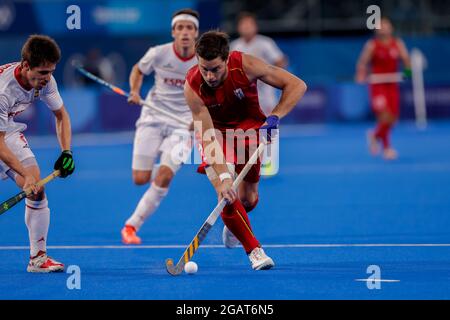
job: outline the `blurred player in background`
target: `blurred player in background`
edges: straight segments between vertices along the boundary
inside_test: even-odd
[[[252,147],[256,150],[259,129],[265,129],[270,140],[272,131],[278,128],[279,120],[291,111],[302,97],[306,89],[306,83],[283,69],[270,65],[258,58],[236,51],[229,52],[229,40],[225,33],[210,31],[201,36],[196,45],[198,64],[190,69],[186,77],[185,96],[194,118],[196,130],[200,130],[203,138],[203,149],[206,163],[202,164],[220,199],[225,198],[229,203],[220,214],[225,224],[223,238],[226,247],[231,248],[241,242],[250,260],[253,270],[268,269],[274,266],[273,260],[267,256],[253,233],[247,213],[256,207],[258,200],[258,188],[260,176],[260,162],[253,165],[236,192],[232,188],[234,172],[241,172],[250,155]],[[281,97],[270,115],[266,117],[259,106],[257,86],[255,85],[258,79],[283,91]],[[239,131],[247,133],[252,131],[256,134],[242,140]],[[214,139],[206,139],[205,133],[215,129]],[[214,156],[209,156],[207,151],[216,146]],[[230,142],[227,138],[227,130],[234,132]],[[239,155],[245,153],[246,161],[239,161]],[[232,162],[229,167],[235,167],[230,174],[228,162]]]
[[[368,41],[364,47],[357,64],[356,77],[356,81],[360,83],[369,82],[372,108],[377,119],[377,125],[374,130],[367,133],[368,145],[372,155],[377,155],[379,152],[379,144],[380,141],[383,149],[383,157],[387,160],[395,160],[398,156],[397,151],[391,147],[390,140],[390,132],[395,123],[398,119],[400,110],[399,101],[400,92],[398,80],[388,80],[384,83],[371,83],[369,75],[368,65],[370,65],[370,72],[374,75],[398,73],[398,62],[401,58],[405,69],[404,74],[409,77],[411,73],[411,66],[408,52],[405,45],[401,39],[393,36],[393,27],[389,19],[383,18],[381,21],[381,28],[376,30],[375,38]]]
[[[276,44],[274,40],[266,36],[258,34],[258,27],[255,15],[248,12],[243,12],[238,16],[237,29],[240,37],[232,42],[230,46],[231,50],[240,51],[254,56],[261,59],[265,62],[284,69],[287,65],[287,60],[285,56]],[[259,101],[260,105],[265,115],[270,115],[277,103],[276,90],[275,88],[261,81],[257,81]]]
[[[261,59],[265,62],[284,69],[287,65],[287,60],[285,56],[276,44],[274,40],[266,36],[258,34],[258,26],[256,17],[254,14],[247,12],[243,12],[238,16],[237,29],[240,36],[239,38],[231,42],[231,50],[240,51],[254,56]],[[259,103],[265,115],[270,115],[277,102],[276,88],[257,80]],[[269,159],[263,159],[262,163],[261,174],[264,176],[270,176],[275,175],[278,168],[278,166],[273,165]]]
[[[42,100],[54,114],[56,119],[56,131],[62,153],[54,165],[54,169],[60,171],[63,178],[73,173],[75,166],[70,149],[71,145],[71,128],[70,119],[57,88],[56,81],[52,75],[61,56],[60,49],[54,40],[46,36],[40,35],[34,35],[29,37],[21,50],[22,61],[0,66],[0,178],[8,177],[15,181],[18,186],[24,189],[32,187],[33,193],[26,199],[25,222],[29,232],[30,250],[30,260],[27,268],[27,272],[39,272],[44,273],[64,271],[64,265],[48,256],[46,247],[50,218],[50,213],[47,197],[43,187],[39,188],[36,184],[40,179],[40,169],[23,133],[27,125],[14,122],[14,117],[24,111],[38,99]]]
[[[190,134],[184,125],[172,119],[149,108],[142,108],[141,115],[136,124],[136,130],[133,151],[132,173],[135,184],[140,185],[147,184],[151,179],[155,162],[160,155],[160,165],[149,188],[143,195],[134,212],[126,222],[121,232],[123,243],[128,244],[140,244],[141,240],[136,234],[146,219],[156,211],[160,203],[168,193],[169,184],[181,165],[181,161],[174,161],[174,148],[180,145],[180,140],[187,141]],[[133,104],[139,104],[140,98],[140,92],[144,75],[148,75],[154,72],[155,84],[148,94],[145,100],[148,104],[157,106],[165,109],[188,121],[192,121],[192,115],[187,105],[183,92],[186,72],[197,63],[195,52],[195,41],[198,36],[199,24],[199,14],[195,11],[188,8],[175,12],[171,21],[173,42],[168,43],[150,48],[138,63],[134,66],[130,75],[130,97],[128,101]],[[189,157],[191,147],[189,142],[184,147],[183,156]]]

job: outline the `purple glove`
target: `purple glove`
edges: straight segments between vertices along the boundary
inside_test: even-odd
[[[272,130],[274,130],[278,129],[279,121],[280,121],[278,116],[274,115],[270,115],[270,116],[266,118],[266,124],[260,127],[260,133],[262,137],[266,138],[268,142],[271,142],[272,134],[276,135],[276,132],[272,133]]]

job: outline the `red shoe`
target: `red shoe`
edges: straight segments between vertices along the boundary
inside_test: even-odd
[[[141,239],[136,234],[136,228],[130,225],[125,225],[125,226],[121,231],[122,238],[122,242],[125,244],[134,244],[138,245],[141,244]]]
[[[63,272],[64,270],[64,264],[61,263],[55,260],[48,256],[47,256],[46,252],[42,251],[39,251],[39,252],[35,257],[31,258],[29,263],[27,267],[27,272],[38,273]]]

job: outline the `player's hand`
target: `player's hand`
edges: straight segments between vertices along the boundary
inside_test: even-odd
[[[72,152],[69,150],[64,150],[61,154],[59,158],[57,160],[54,165],[54,169],[60,171],[60,177],[65,178],[73,173],[75,169],[74,161],[73,159]]]
[[[405,68],[403,71],[403,77],[407,79],[410,79],[412,76],[412,70],[409,68]]]
[[[141,100],[142,100],[140,94],[132,91],[129,96],[127,101],[131,104],[135,104],[139,105]]]
[[[24,177],[24,181],[23,190],[26,190],[30,188],[33,194],[38,194],[40,190],[40,189],[36,184],[36,179],[31,175],[27,175]]]
[[[267,117],[266,121],[260,128],[260,134],[261,134],[263,138],[265,138],[267,142],[271,142],[272,137],[275,138],[279,124],[279,117],[275,115],[269,115],[271,116]]]
[[[219,200],[220,202],[223,198],[224,199],[229,203],[233,203],[237,198],[237,194],[235,190],[233,190],[232,185],[232,179],[226,179],[221,182],[221,183],[216,190],[218,194]]]

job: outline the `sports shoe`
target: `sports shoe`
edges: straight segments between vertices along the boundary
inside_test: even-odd
[[[388,148],[383,151],[383,158],[386,160],[396,160],[398,158],[398,154],[396,150],[391,148]]]
[[[125,226],[121,231],[122,238],[122,242],[125,244],[137,244],[135,245],[141,244],[141,238],[136,235],[136,228],[130,225],[125,225]]]
[[[230,249],[236,247],[240,243],[239,241],[234,235],[227,227],[228,226],[224,226],[222,236],[223,243],[225,246],[225,247]]]
[[[264,250],[260,247],[256,247],[248,256],[251,262],[252,268],[255,270],[266,270],[271,268],[274,267],[274,263],[272,259],[268,256],[265,254]]]
[[[31,258],[27,267],[27,272],[38,273],[62,272],[64,271],[64,264],[61,263],[55,260],[48,256],[47,256],[46,252],[42,251],[38,251],[40,252],[33,258]]]
[[[372,131],[373,130],[368,130],[366,133],[367,144],[369,149],[370,154],[374,156],[379,154],[380,150],[377,140]]]

